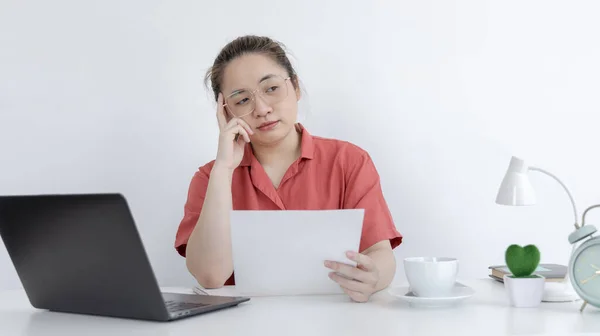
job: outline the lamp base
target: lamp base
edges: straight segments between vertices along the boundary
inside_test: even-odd
[[[547,282],[545,285],[544,294],[542,300],[544,302],[570,302],[580,300],[579,296],[576,293],[571,287],[570,283],[558,282]]]

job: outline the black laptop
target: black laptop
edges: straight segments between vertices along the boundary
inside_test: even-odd
[[[0,233],[14,266],[31,303],[36,308],[62,312],[161,321],[169,321],[235,306],[250,298],[187,294],[161,293],[126,200],[121,194],[79,194],[75,195],[36,195],[0,196]]]

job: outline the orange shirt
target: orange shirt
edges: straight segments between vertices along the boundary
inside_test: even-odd
[[[359,253],[378,242],[384,240],[389,240],[393,249],[402,242],[402,235],[396,230],[392,217],[382,193],[379,175],[368,153],[357,146],[345,141],[312,136],[308,132],[299,122],[296,127],[301,132],[301,156],[289,167],[277,189],[273,185],[266,173],[253,154],[251,146],[247,143],[242,161],[232,174],[232,210],[309,210],[332,209],[365,209]],[[214,160],[199,168],[192,178],[184,211],[184,216],[176,233],[175,248],[185,258],[186,244],[199,218]],[[234,285],[233,273],[225,285]]]

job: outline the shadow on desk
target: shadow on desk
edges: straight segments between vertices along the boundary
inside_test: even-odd
[[[518,308],[510,308],[507,310],[505,324],[506,322],[507,331],[511,334],[517,335],[530,334],[551,334],[556,332],[555,328],[557,323],[565,326],[562,328],[570,332],[587,334],[590,333],[596,334],[600,333],[600,311],[592,311],[585,313],[580,313],[579,310],[571,311],[558,307],[555,309],[545,307],[546,312],[552,311],[552,314],[541,314],[536,309]]]
[[[162,336],[169,335],[169,330],[166,324],[160,322],[133,320],[120,318],[64,313],[45,311],[40,311],[30,315],[30,316],[22,335],[60,335],[64,336],[99,335],[139,335]]]
[[[581,333],[600,333],[600,310],[596,310],[591,312],[583,313],[579,316],[574,326],[574,330]]]

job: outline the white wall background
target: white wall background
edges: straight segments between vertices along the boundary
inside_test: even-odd
[[[250,33],[271,35],[288,45],[307,92],[301,104],[307,128],[314,134],[348,140],[370,151],[380,172],[387,201],[405,241],[396,251],[397,258],[413,255],[449,255],[461,258],[461,277],[486,277],[489,264],[502,263],[504,249],[510,243],[536,243],[542,251],[542,261],[567,263],[572,219],[568,200],[558,184],[543,175],[530,176],[539,193],[539,206],[518,209],[497,206],[493,200],[511,155],[516,154],[564,179],[581,209],[600,200],[600,99],[599,3],[595,1],[313,1],[98,1],[0,1],[0,194],[122,192],[127,196],[161,286],[192,285],[193,281],[172,246],[190,179],[197,167],[215,157],[217,132],[213,103],[202,82],[204,72],[223,45],[236,36]],[[0,249],[0,289],[21,286],[3,245]],[[589,223],[600,222],[600,211],[590,213]],[[396,282],[404,279],[401,262]]]

